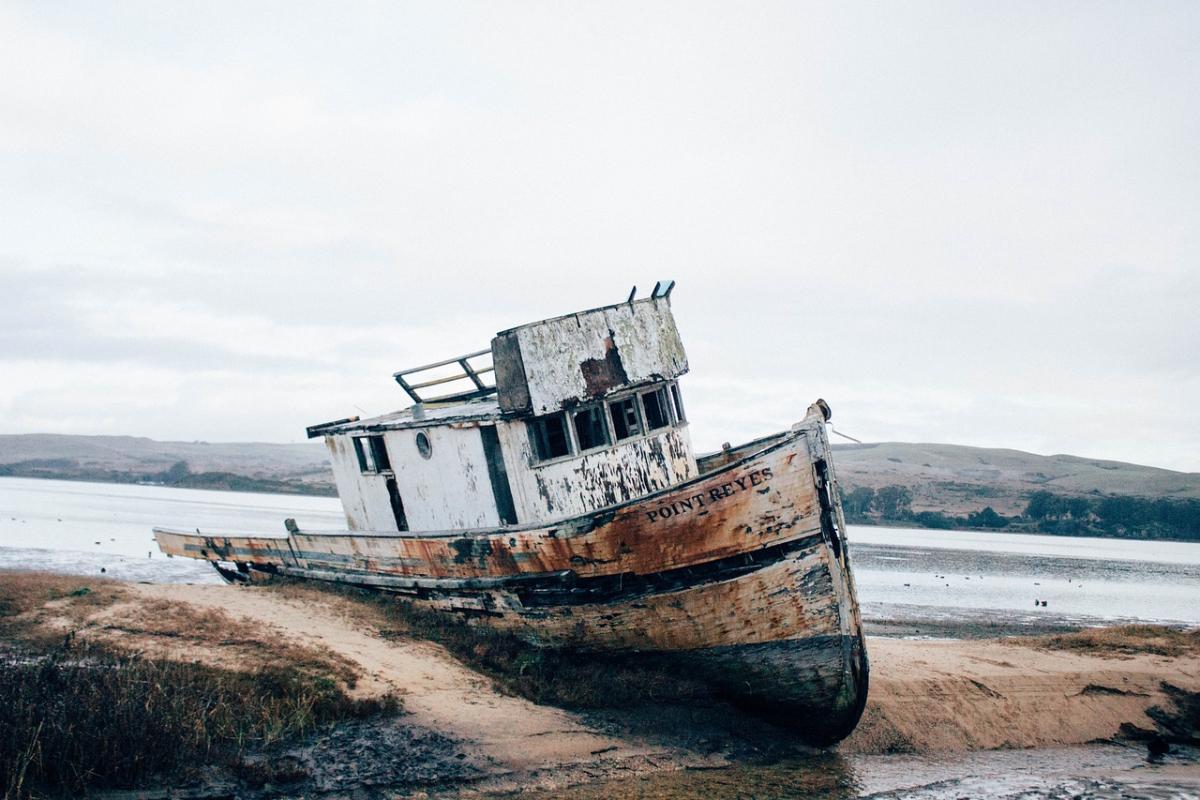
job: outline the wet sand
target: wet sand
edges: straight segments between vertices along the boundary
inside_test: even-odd
[[[780,764],[802,765],[787,773],[795,779],[815,757],[819,773],[845,763],[915,754],[930,758],[998,748],[1060,748],[1119,737],[1123,732],[1157,730],[1154,708],[1171,710],[1174,690],[1200,693],[1200,659],[1194,651],[1170,655],[1103,648],[1055,649],[1036,639],[926,640],[870,637],[871,687],[867,710],[858,729],[831,755],[806,750],[784,731],[718,702],[705,706],[640,708],[573,713],[500,693],[489,679],[461,664],[435,643],[392,635],[375,622],[372,609],[346,598],[281,592],[265,587],[130,584],[128,601],[102,611],[84,625],[82,633],[159,655],[223,662],[219,645],[201,653],[168,638],[130,634],[137,626],[113,623],[163,611],[165,603],[215,610],[254,624],[264,635],[329,649],[348,660],[360,674],[354,692],[362,696],[399,693],[407,713],[364,730],[344,747],[367,760],[404,754],[410,775],[401,794],[419,786],[436,794],[489,794],[534,789],[586,797],[589,786],[613,786],[608,796],[622,796],[624,782],[669,775],[654,785],[665,789],[686,776],[714,773],[717,783],[751,768],[762,779]],[[1179,762],[1174,785],[1200,784],[1200,765]],[[845,786],[810,786],[811,790],[854,797],[850,780]],[[330,772],[329,790],[343,790],[354,774]],[[685,796],[691,792],[655,794],[642,784],[631,791],[634,796]],[[328,765],[337,748],[313,759],[311,750],[296,756]],[[1139,744],[1122,758],[1140,760],[1145,749]],[[391,742],[387,754],[369,742]],[[119,641],[106,631],[124,629]],[[702,793],[735,797],[710,788]],[[886,780],[875,791],[890,790]],[[430,769],[415,769],[424,760]]]
[[[984,749],[1064,746],[1114,738],[1125,724],[1149,731],[1156,726],[1146,712],[1153,707],[1172,707],[1173,699],[1164,682],[1189,692],[1200,692],[1200,660],[1195,653],[1170,657],[1151,653],[1078,652],[1040,647],[1037,639],[1018,638],[968,641],[931,641],[873,638],[869,644],[872,666],[870,698],[862,722],[839,749],[851,753],[912,752],[924,753]]]

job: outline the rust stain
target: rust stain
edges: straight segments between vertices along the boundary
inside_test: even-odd
[[[583,578],[628,573],[645,575],[707,562],[744,552],[749,538],[762,548],[821,532],[820,505],[809,464],[788,465],[786,447],[744,464],[735,470],[695,480],[663,494],[636,501],[567,526],[485,532],[452,538],[409,535],[377,536],[294,534],[295,547],[309,566],[333,569],[344,568],[348,560],[367,555],[376,559],[374,570],[387,575],[461,579],[572,571]],[[291,559],[286,540],[248,537],[230,539],[232,546],[247,551],[245,560],[285,566]],[[196,557],[196,553],[182,551],[188,537],[181,534],[178,542],[160,537],[164,551]]]
[[[588,398],[600,398],[612,389],[626,385],[629,381],[617,346],[614,341],[614,332],[610,329],[604,341],[605,354],[603,359],[585,359],[580,364],[580,369],[584,379]]]

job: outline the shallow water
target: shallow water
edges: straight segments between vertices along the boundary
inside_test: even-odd
[[[851,526],[847,537],[865,619],[984,624],[1000,619],[1010,626],[1052,623],[1086,624],[1126,621],[1200,623],[1200,544]],[[155,526],[283,534],[283,519],[293,517],[306,529],[340,529],[346,524],[337,498],[229,492],[0,477],[0,566],[107,575],[130,580],[206,582],[219,580],[205,562],[164,558],[157,550],[150,529]]]
[[[851,526],[848,535],[857,588],[866,618],[895,618],[983,622],[1002,618],[1005,622],[1098,624],[1135,621],[1200,624],[1200,544],[1191,543]]]
[[[282,520],[292,516],[305,528],[345,528],[345,519],[337,498],[215,491],[122,484],[110,484],[0,477],[0,568],[32,568],[71,573],[98,574],[101,570],[118,579],[169,582],[219,582],[219,577],[206,563],[187,559],[167,559],[158,550],[151,531],[153,526],[285,533]]]
[[[1108,744],[1036,750],[987,751],[923,756],[910,754],[849,756],[832,753],[765,764],[645,775],[542,793],[521,793],[522,797],[593,800],[705,798],[709,800],[792,798],[943,800],[1032,800],[1039,798],[1106,800],[1137,798],[1196,798],[1200,792],[1200,765],[1193,749],[1178,749],[1157,766],[1146,763],[1145,748]]]

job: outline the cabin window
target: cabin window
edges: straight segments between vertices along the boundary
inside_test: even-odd
[[[360,471],[364,473],[372,473],[391,472],[390,460],[382,436],[366,436],[364,437],[355,437],[353,440]]]
[[[563,412],[535,418],[527,422],[528,429],[535,456],[539,460],[543,461],[569,455],[571,451],[569,434],[567,429],[566,416]]]
[[[641,395],[644,411],[644,416],[647,430],[650,431],[669,426],[671,421],[666,388],[661,387]]]
[[[431,444],[428,435],[423,431],[416,433],[415,443],[421,457],[427,460],[431,458]]]
[[[670,386],[670,395],[672,400],[675,420],[677,424],[686,421],[680,393],[679,389],[677,384],[673,383]]]
[[[602,406],[591,406],[573,414],[573,421],[580,452],[609,445],[608,429],[604,416]]]
[[[609,406],[613,423],[613,427],[617,440],[621,440],[639,435],[641,431],[641,423],[638,415],[636,397],[631,397],[611,402]]]

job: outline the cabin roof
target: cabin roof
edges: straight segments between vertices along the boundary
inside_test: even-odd
[[[631,305],[651,302],[656,298],[650,297],[645,297],[636,300],[614,303],[587,309],[574,311],[513,326],[498,332],[496,336],[502,336],[519,330],[532,328],[568,319],[574,317],[579,317]]]
[[[670,295],[676,285],[674,280],[657,282],[649,297],[634,299],[638,287],[634,286],[628,299],[624,301],[566,313],[517,325],[498,332],[497,336],[501,336],[518,330],[555,322],[572,317],[582,316],[630,305],[651,302],[658,299],[666,299],[669,306],[670,300]]]
[[[440,426],[461,422],[473,422],[499,419],[501,415],[496,398],[493,396],[449,403],[423,403],[383,415],[326,426],[320,426],[320,435],[332,435],[349,433]]]
[[[308,437],[356,432],[429,427],[496,420],[505,417],[552,413],[652,381],[673,380],[689,370],[670,309],[670,295],[675,281],[659,282],[647,298],[635,299],[636,287],[626,301],[526,323],[497,333],[490,348],[394,373],[394,378],[416,403],[409,408],[366,419],[351,417],[307,427]],[[457,387],[439,397],[421,396],[424,390],[436,387],[440,390]],[[491,364],[470,362],[490,355]]]

